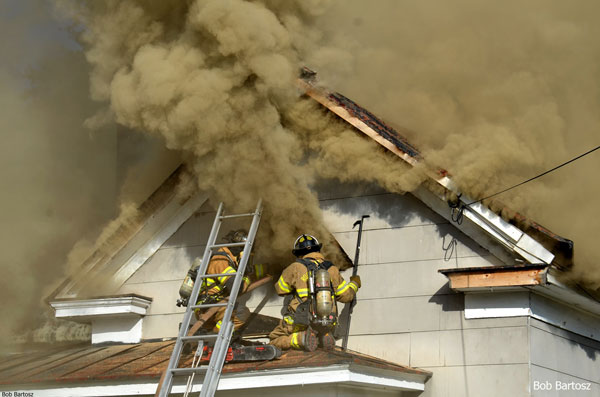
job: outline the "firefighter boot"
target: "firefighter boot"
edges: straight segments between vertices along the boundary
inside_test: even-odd
[[[312,352],[316,350],[319,342],[316,334],[310,328],[300,332],[296,332],[292,334],[291,347],[295,349],[309,351],[307,352]]]
[[[319,335],[319,346],[325,349],[326,350],[333,350],[335,346],[336,342],[334,337],[333,337],[332,333],[328,332],[329,333]]]

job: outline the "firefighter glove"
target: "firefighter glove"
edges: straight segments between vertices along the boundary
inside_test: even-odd
[[[234,277],[229,277],[223,286],[224,291],[226,291],[229,293],[232,291],[234,282]]]
[[[218,303],[220,299],[220,296],[218,295],[207,295],[201,302],[201,304],[211,304]],[[197,308],[196,310],[198,310]]]
[[[353,282],[360,288],[361,286],[361,280],[359,275],[354,275],[356,276],[351,276],[350,279]]]

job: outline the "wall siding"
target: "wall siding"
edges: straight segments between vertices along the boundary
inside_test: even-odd
[[[600,395],[600,343],[596,341],[583,337],[574,334],[538,320],[531,319],[530,332],[532,374],[531,381],[532,391],[534,396],[558,395],[562,396],[579,395]],[[556,382],[563,383],[574,382],[578,384],[589,383],[591,388],[595,393],[588,391],[560,389]],[[552,387],[549,391],[540,389],[548,384]],[[534,386],[538,386],[538,390],[534,390]],[[543,390],[549,393],[543,394]]]
[[[479,396],[524,396],[528,395],[529,378],[528,365],[528,331],[526,318],[471,320],[464,320],[464,297],[448,289],[447,278],[437,271],[444,268],[499,265],[500,261],[459,231],[454,226],[410,195],[397,195],[382,194],[336,199],[330,196],[323,204],[324,216],[328,226],[347,253],[354,256],[357,234],[352,228],[354,221],[364,214],[372,215],[364,224],[359,273],[363,282],[353,314],[350,332],[349,348],[392,361],[433,371],[433,376],[428,382],[424,396]],[[512,381],[499,380],[503,375]]]
[[[372,215],[365,223],[359,270],[363,283],[353,315],[348,348],[400,364],[423,368],[434,372],[421,396],[529,396],[533,376],[579,376],[597,383],[600,369],[596,363],[583,372],[576,372],[576,362],[591,362],[584,349],[573,346],[569,338],[549,332],[539,325],[530,325],[526,317],[465,320],[464,315],[464,296],[448,289],[447,278],[437,271],[444,268],[497,265],[502,263],[440,216],[409,194],[403,195],[390,194],[373,185],[340,185],[333,183],[319,191],[325,223],[348,254],[354,256],[357,234],[351,225],[364,214]],[[136,293],[154,298],[143,327],[143,338],[175,337],[184,310],[175,306],[180,284],[194,258],[201,255],[214,218],[214,210],[206,203],[202,209],[183,225],[121,288],[122,293]],[[280,318],[283,300],[269,284],[239,299],[250,310]],[[551,364],[565,355],[570,358],[556,368]],[[349,270],[342,274],[348,279]]]
[[[176,231],[146,263],[135,272],[121,287],[118,293],[134,293],[154,298],[142,327],[142,338],[147,339],[152,339],[176,336],[186,308],[180,308],[175,305],[176,301],[179,297],[179,288],[190,266],[195,258],[203,255],[215,212],[210,203],[206,203]]]
[[[419,397],[509,397],[524,397],[529,396],[529,370],[527,364],[507,364],[505,365],[477,365],[422,368],[434,372],[433,376],[427,383],[424,391]]]

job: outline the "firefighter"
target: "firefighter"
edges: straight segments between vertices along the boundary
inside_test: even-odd
[[[219,274],[228,273],[235,274],[242,254],[242,247],[223,247],[216,251],[212,256],[207,269],[206,274]],[[233,286],[234,278],[229,276],[222,276],[214,278],[204,278],[197,304],[206,303],[216,303],[229,296]],[[227,307],[221,307],[211,320],[207,321],[203,327],[209,329],[212,327],[214,333],[218,333]],[[234,243],[246,242],[247,234],[245,230],[241,229],[229,232],[224,238],[227,242]],[[234,325],[234,330],[238,330],[244,324],[244,320],[239,317],[234,311],[232,318]],[[240,292],[243,293],[250,284],[250,279],[244,276]],[[200,309],[196,309],[195,313],[198,318],[201,314]]]
[[[308,351],[315,351],[319,346],[327,349],[333,349],[335,345],[335,340],[333,332],[337,322],[337,312],[336,301],[346,303],[351,302],[361,285],[360,276],[352,276],[349,282],[345,281],[334,264],[326,260],[320,252],[322,245],[314,236],[303,234],[296,239],[292,252],[298,259],[286,268],[282,273],[275,286],[278,295],[287,295],[289,300],[283,318],[275,329],[269,334],[270,343],[281,349],[302,349]]]

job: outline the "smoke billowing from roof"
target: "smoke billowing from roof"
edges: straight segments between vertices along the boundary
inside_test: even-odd
[[[321,1],[252,2],[240,0],[220,0],[167,4],[160,2],[96,2],[72,11],[87,29],[82,37],[92,69],[92,97],[110,103],[109,114],[118,122],[130,128],[162,136],[168,148],[182,151],[194,173],[195,188],[210,192],[233,211],[253,208],[259,196],[265,200],[266,210],[260,232],[273,256],[288,258],[292,242],[299,233],[312,233],[325,240],[328,233],[322,225],[318,201],[309,188],[315,174],[304,160],[306,144],[282,123],[282,116],[293,109],[300,95],[296,82],[304,52],[320,47],[319,37],[311,31],[310,23],[325,6]],[[326,242],[325,246],[333,255],[332,245]],[[94,124],[102,120],[98,117],[90,121]]]
[[[159,137],[170,148],[182,151],[196,173],[191,187],[209,190],[232,206],[248,209],[262,196],[268,205],[261,238],[271,238],[273,255],[288,254],[292,240],[302,231],[323,236],[317,202],[308,187],[317,175],[348,180],[375,180],[390,191],[410,191],[423,179],[418,170],[409,172],[395,158],[383,156],[378,146],[323,116],[312,101],[299,100],[293,83],[302,64],[316,69],[328,86],[351,97],[388,122],[409,128],[407,138],[418,146],[428,160],[450,170],[466,192],[478,198],[524,180],[598,144],[600,88],[596,83],[600,54],[597,1],[582,1],[575,4],[553,1],[485,3],[468,0],[406,3],[393,0],[379,0],[375,6],[360,0],[328,1],[119,1],[64,2],[61,8],[82,23],[85,55],[91,68],[91,98],[111,105],[86,122],[95,129],[110,120]],[[4,135],[1,168],[6,190],[0,199],[3,211],[2,317],[6,324],[24,324],[35,317],[49,279],[63,273],[64,257],[71,243],[111,213],[115,193],[114,133],[80,131],[81,122],[95,107],[86,100],[88,73],[78,49],[51,45],[43,39],[58,33],[46,32],[49,15],[46,2],[11,2],[0,5],[6,18],[0,29],[8,39],[0,42],[4,62],[0,68],[0,122]],[[600,168],[598,153],[557,172],[499,197],[502,201],[576,243],[575,276],[594,285],[598,281],[595,237],[600,233],[595,206],[600,190],[595,174]],[[32,73],[21,82],[14,78],[36,63]],[[31,25],[41,30],[31,37],[25,30]],[[22,63],[29,53],[36,55],[28,66]],[[14,13],[15,3],[26,11]]]
[[[67,254],[75,242],[82,237],[93,237],[93,228],[113,215],[114,198],[115,158],[116,137],[113,131],[103,130],[91,135],[81,127],[86,115],[94,112],[98,106],[88,100],[87,82],[89,78],[86,62],[73,40],[53,20],[48,2],[23,2],[7,1],[0,4],[0,51],[2,58],[0,66],[0,129],[2,136],[0,147],[0,179],[2,183],[0,226],[0,273],[0,314],[3,324],[0,328],[1,344],[10,343],[6,333],[16,330],[31,329],[42,317],[41,301],[60,279]],[[72,331],[56,329],[54,339],[62,338],[58,334]]]
[[[94,126],[111,117],[127,127],[163,137],[168,148],[182,151],[195,172],[195,188],[209,191],[235,209],[250,209],[261,196],[269,208],[261,231],[275,254],[287,252],[294,236],[305,231],[323,236],[318,204],[309,187],[317,175],[336,176],[345,180],[375,180],[392,191],[409,191],[422,180],[418,170],[405,173],[403,167],[376,153],[376,146],[324,121],[292,88],[300,66],[306,62],[332,85],[390,122],[419,132],[407,137],[418,146],[429,161],[450,170],[464,191],[478,198],[534,175],[591,147],[600,123],[595,111],[599,95],[594,80],[598,57],[597,35],[592,2],[575,9],[558,2],[487,4],[464,0],[459,3],[424,3],[378,2],[376,8],[363,2],[339,2],[328,11],[327,2],[285,1],[204,0],[181,3],[118,1],[92,2],[71,12],[82,21],[88,61],[92,66],[92,97],[110,104],[109,110],[88,122]],[[569,211],[570,189],[585,187],[578,196],[579,208],[593,214],[592,200],[599,192],[586,170],[598,170],[598,158],[587,160],[568,176],[558,173],[502,197],[503,201],[555,231],[576,241],[579,264],[592,263],[596,257],[588,232],[600,227]],[[304,152],[320,153],[320,157],[307,159]],[[347,34],[341,41],[338,30]],[[585,273],[589,267],[577,267]]]
[[[491,3],[468,0],[414,2],[378,1],[376,6],[359,0],[337,2],[319,21],[328,37],[344,31],[344,37],[338,40],[339,46],[353,53],[353,75],[336,75],[326,64],[312,63],[313,67],[333,81],[329,85],[361,104],[388,122],[408,128],[407,138],[420,149],[428,161],[449,170],[465,192],[477,198],[489,195],[539,174],[600,144],[600,86],[597,81],[600,59],[600,26],[595,22],[600,10],[600,3],[593,1],[566,3],[559,0]],[[599,260],[595,239],[600,233],[597,204],[600,191],[597,174],[600,169],[600,152],[595,153],[540,179],[498,196],[499,200],[575,243],[574,277],[600,287]]]

